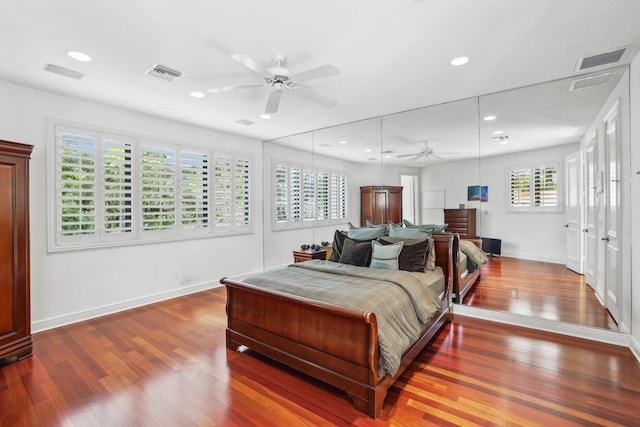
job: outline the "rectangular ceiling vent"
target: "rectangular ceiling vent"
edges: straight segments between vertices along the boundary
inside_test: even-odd
[[[605,65],[612,64],[619,62],[625,53],[627,49],[626,47],[611,51],[586,57],[579,58],[575,71],[579,71],[584,70],[590,68],[597,67]]]
[[[155,64],[145,72],[152,76],[154,76],[167,81],[172,82],[185,75],[185,74],[179,71],[170,68],[160,64]]]
[[[239,119],[241,120],[237,120],[236,123],[246,126],[250,126],[255,124],[255,122],[244,119]]]
[[[61,75],[63,76],[80,80],[84,77],[84,74],[79,72],[51,64],[46,64],[43,70],[50,72]]]
[[[579,90],[596,86],[609,84],[608,83],[611,76],[610,72],[600,74],[591,76],[574,79],[571,81],[569,90],[572,91]]]

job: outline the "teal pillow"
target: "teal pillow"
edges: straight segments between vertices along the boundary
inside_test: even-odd
[[[420,239],[431,236],[431,233],[419,228],[413,228],[399,227],[393,224],[390,224],[389,235],[391,237],[397,237],[409,239]]]
[[[403,242],[394,243],[392,244],[384,245],[375,240],[371,242],[372,252],[370,266],[370,268],[388,269],[399,270],[399,263],[398,259],[403,247]]]
[[[366,220],[366,227],[385,227],[385,235],[387,235],[389,234],[389,230],[390,224],[392,224],[394,223],[390,221],[386,224],[372,224],[370,220]],[[395,224],[396,225],[400,227],[402,227],[402,222]]]
[[[425,231],[432,233],[441,233],[445,230],[448,225],[447,223],[443,224],[414,224],[409,221],[405,219],[403,220],[405,227],[410,228],[415,228],[422,229]]]
[[[360,240],[376,239],[376,238],[384,236],[386,232],[386,226],[366,227],[361,228],[355,227],[349,223],[348,237],[353,239]]]

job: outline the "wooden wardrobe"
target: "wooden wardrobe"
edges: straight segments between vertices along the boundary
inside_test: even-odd
[[[0,140],[0,365],[30,356],[32,351],[30,308],[30,258],[29,235],[29,159],[34,146]]]
[[[390,221],[394,223],[399,223],[403,221],[402,210],[402,186],[364,186],[360,187],[361,193],[361,226],[365,226],[367,220],[374,224],[385,224]]]

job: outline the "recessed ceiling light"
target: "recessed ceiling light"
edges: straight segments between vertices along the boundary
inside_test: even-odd
[[[468,63],[469,59],[469,58],[465,56],[461,56],[455,58],[450,61],[451,65],[456,66],[460,66],[465,64]]]
[[[271,115],[264,113],[262,115],[261,113],[259,117],[263,119],[267,120],[271,118]]]
[[[205,94],[201,92],[197,91],[194,91],[190,93],[191,96],[197,98],[201,98],[205,97]]]
[[[363,151],[367,152],[372,152],[372,149],[368,148]]]
[[[488,115],[484,117],[483,120],[487,121],[491,121],[496,119],[497,117],[494,115]]]
[[[493,134],[494,135],[499,135],[505,132],[501,130],[496,130],[498,131],[494,131]]]
[[[68,56],[76,60],[84,62],[90,62],[92,58],[88,55],[84,53],[79,51],[70,50],[66,52]]]
[[[345,140],[342,140],[338,142],[341,144],[346,144],[349,142]]]

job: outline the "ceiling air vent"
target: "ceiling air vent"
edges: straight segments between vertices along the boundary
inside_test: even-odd
[[[156,64],[146,71],[147,74],[157,77],[164,80],[172,82],[185,75],[184,73],[178,71],[162,65],[160,64]]]
[[[571,81],[569,90],[572,91],[588,88],[601,85],[606,85],[609,81],[611,74],[607,72],[601,74],[574,79]]]
[[[80,80],[85,75],[79,72],[61,67],[56,65],[50,64],[46,64],[43,70],[64,76]]]
[[[586,57],[579,58],[575,71],[579,71],[591,68],[615,63],[620,61],[627,49],[626,47],[607,52]]]
[[[256,123],[245,119],[239,119],[241,120],[237,120],[236,123],[246,126],[250,126],[255,124]]]

